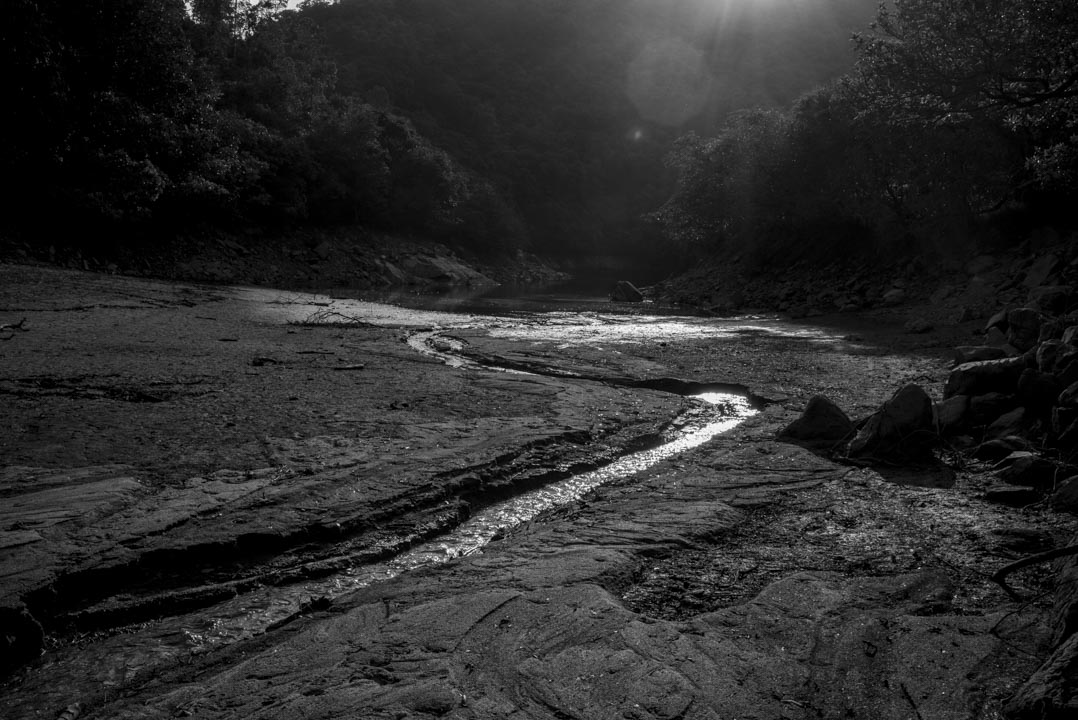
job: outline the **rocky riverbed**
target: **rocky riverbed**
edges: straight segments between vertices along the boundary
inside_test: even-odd
[[[929,342],[886,317],[796,324],[763,317],[705,320],[593,312],[534,316],[445,316],[296,292],[162,282],[18,265],[0,266],[0,394],[7,410],[0,419],[0,602],[8,677],[0,691],[6,717],[105,717],[808,718],[813,717],[992,718],[1053,651],[1053,570],[1043,563],[1011,576],[1012,598],[988,577],[1009,561],[1067,543],[1074,519],[1040,504],[1016,508],[986,501],[990,466],[944,453],[954,480],[941,484],[836,462],[774,439],[816,394],[826,394],[855,417],[865,417],[903,385],[916,382],[940,395],[948,373],[947,348],[979,323],[955,324]],[[585,496],[506,529],[479,551],[336,594],[304,589],[393,560],[494,503],[658,443],[699,412],[699,403],[676,392],[719,386],[753,398],[759,412],[706,444],[613,479]],[[259,625],[209,638],[225,618],[275,604],[279,588],[291,599]]]

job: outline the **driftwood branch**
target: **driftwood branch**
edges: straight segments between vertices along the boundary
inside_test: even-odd
[[[11,324],[4,324],[0,325],[0,339],[5,340],[9,340],[14,337],[15,331],[27,331],[28,329],[25,325],[26,321],[25,317],[17,323]],[[4,336],[1,334],[7,332],[11,333]]]
[[[1078,545],[1070,545],[1029,556],[1011,563],[997,570],[989,579],[998,584],[1012,599],[1021,600],[1021,596],[1005,582],[1006,577],[1017,570],[1068,556],[1078,555]]]

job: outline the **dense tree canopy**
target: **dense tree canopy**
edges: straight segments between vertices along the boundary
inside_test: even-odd
[[[877,23],[856,38],[858,61],[854,70],[835,84],[805,95],[785,112],[734,114],[706,141],[691,135],[679,141],[667,160],[678,174],[677,190],[652,217],[663,226],[669,238],[683,247],[749,249],[756,255],[789,257],[790,251],[827,253],[839,247],[862,252],[950,252],[993,232],[992,221],[1001,213],[1027,210],[1036,223],[1054,222],[1048,212],[1078,181],[1078,5],[1066,0],[895,0],[880,9]]]
[[[1,32],[6,63],[4,116],[10,133],[0,160],[7,175],[19,180],[6,227],[41,236],[61,230],[73,244],[83,228],[99,225],[118,242],[211,226],[225,228],[335,226],[430,236],[489,253],[528,245],[545,254],[607,254],[646,247],[655,237],[640,215],[661,204],[672,185],[660,161],[673,140],[688,129],[704,133],[729,111],[752,105],[782,105],[819,80],[836,75],[850,65],[843,37],[860,24],[873,0],[808,0],[790,6],[719,0],[344,0],[338,3],[310,1],[291,11],[279,0],[92,0],[74,5],[51,0],[12,0]]]

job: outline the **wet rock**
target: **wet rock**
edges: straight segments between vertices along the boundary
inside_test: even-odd
[[[776,439],[819,451],[829,451],[838,447],[854,433],[855,426],[843,410],[826,397],[818,395],[811,398],[801,416],[779,433]]]
[[[934,408],[935,422],[940,434],[953,434],[964,426],[971,399],[965,395],[957,395],[935,404]]]
[[[611,294],[611,300],[615,302],[628,302],[635,303],[644,301],[643,294],[630,281],[618,281],[614,289]]]
[[[1058,488],[1052,496],[1050,503],[1055,510],[1074,514],[1078,514],[1078,475],[1067,478],[1061,483]]]
[[[1037,345],[1041,325],[1044,319],[1040,312],[1032,308],[1016,308],[1008,312],[1007,317],[1008,326],[1007,331],[1007,342],[1023,353]]]
[[[1001,460],[999,465],[1004,466],[995,474],[999,479],[1009,484],[1035,488],[1045,490],[1053,489],[1058,479],[1060,467],[1055,463],[1028,451],[1018,451]]]
[[[1008,356],[1006,351],[998,346],[982,345],[980,346],[961,346],[954,348],[954,355],[953,366],[957,366],[965,363],[1004,359]]]
[[[1020,436],[1025,433],[1029,425],[1029,420],[1026,408],[1019,407],[1000,416],[985,429],[985,439],[992,439],[1013,436]]]
[[[1026,274],[1022,284],[1029,288],[1034,288],[1045,285],[1048,280],[1060,265],[1060,259],[1057,255],[1051,254],[1046,254],[1035,260]]]
[[[1052,655],[1020,688],[1004,707],[1004,716],[1010,720],[1071,720],[1078,716],[1078,635],[1074,635],[1056,650]]]
[[[850,457],[869,459],[887,459],[899,461],[923,459],[935,444],[937,439],[933,425],[933,404],[926,392],[919,385],[911,384],[903,387],[876,412],[863,426],[849,446],[848,453]]]
[[[1059,314],[1068,311],[1073,293],[1073,288],[1065,285],[1037,286],[1030,291],[1028,300],[1029,306],[1047,314]]]
[[[1029,365],[1024,357],[966,363],[958,366],[951,371],[944,390],[944,397],[948,398],[959,394],[972,395],[982,395],[990,392],[1013,393],[1017,390],[1017,384],[1022,372]]]

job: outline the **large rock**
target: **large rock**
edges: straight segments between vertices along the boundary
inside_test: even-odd
[[[1038,311],[1032,308],[1016,308],[1007,313],[1007,342],[1020,351],[1024,352],[1036,346],[1039,339],[1040,328],[1044,318]]]
[[[640,290],[635,287],[630,281],[618,281],[611,295],[611,300],[615,302],[642,302],[644,298]]]
[[[985,430],[984,436],[986,440],[1023,435],[1029,427],[1030,419],[1027,409],[1021,406],[1002,415],[990,424]]]
[[[941,434],[950,435],[958,431],[965,425],[967,413],[970,405],[970,397],[963,395],[956,395],[933,405],[936,426]]]
[[[1035,354],[1037,368],[1042,372],[1047,373],[1054,372],[1057,363],[1061,357],[1066,346],[1060,340],[1048,340],[1040,343],[1036,349]]]
[[[1050,503],[1054,510],[1076,514],[1078,514],[1078,474],[1067,479],[1060,483],[1058,488],[1052,496]]]
[[[986,323],[984,329],[986,333],[993,328],[998,328],[1005,332],[1007,327],[1007,317],[1008,309],[1003,309],[992,315]]]
[[[1003,348],[998,346],[981,345],[979,346],[960,346],[954,348],[954,357],[952,366],[957,366],[965,363],[1004,359],[1009,356]]]
[[[454,285],[483,285],[494,284],[491,280],[477,271],[450,257],[436,256],[419,256],[406,259],[403,263],[404,269],[419,280]]]
[[[1051,617],[1051,625],[1055,642],[1060,644],[1069,638],[1078,637],[1078,555],[1072,555],[1057,562],[1057,575],[1053,606]],[[1074,545],[1078,544],[1078,535],[1072,537],[1069,544]]]
[[[1028,288],[1034,288],[1045,285],[1048,280],[1060,265],[1060,261],[1059,257],[1053,254],[1047,254],[1037,259],[1031,266],[1022,283]]]
[[[868,420],[850,443],[848,450],[849,457],[898,461],[925,459],[938,439],[933,426],[933,402],[919,385],[911,384],[903,387],[874,414]]]
[[[1031,446],[1029,441],[1019,436],[1012,435],[987,440],[973,450],[973,455],[978,459],[988,461],[999,461],[1015,452],[1030,450]]]
[[[1062,387],[1054,375],[1040,372],[1031,368],[1027,368],[1020,377],[1018,384],[1017,395],[1020,403],[1036,413],[1047,418],[1061,391]]]
[[[1078,381],[1066,387],[1059,395],[1057,399],[1057,404],[1063,407],[1070,408],[1078,408]]]
[[[1058,285],[1036,287],[1030,291],[1028,301],[1030,306],[1045,313],[1052,314],[1060,314],[1068,311],[1073,295],[1073,288],[1069,286]]]
[[[944,394],[945,399],[959,394],[970,395],[981,395],[991,392],[1010,394],[1016,392],[1019,378],[1028,365],[1028,360],[1023,357],[1001,359],[967,363],[958,366],[952,370],[945,387]]]
[[[969,405],[969,421],[974,425],[981,426],[988,425],[1004,414],[1014,409],[1017,405],[1016,395],[993,392],[971,397]]]
[[[830,451],[840,446],[854,434],[855,426],[846,414],[839,407],[826,397],[818,395],[811,398],[801,416],[779,433],[778,439],[787,442],[818,451]]]
[[[1032,452],[1024,451],[1018,451],[1003,459],[999,464],[1002,468],[996,473],[998,478],[1009,484],[1035,488],[1041,490],[1052,490],[1061,479],[1061,466]]]
[[[1004,715],[1009,720],[1072,720],[1078,716],[1078,635],[1074,635],[1054,652],[1050,658],[1024,683],[1004,707]]]

